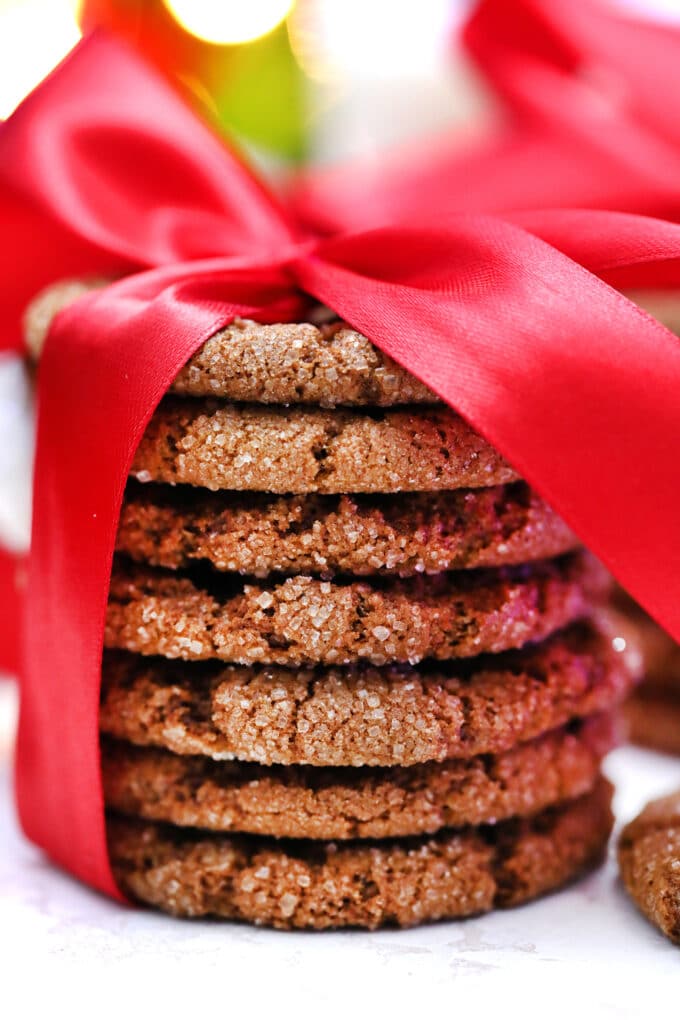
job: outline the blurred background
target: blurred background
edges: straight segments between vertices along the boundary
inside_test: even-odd
[[[66,54],[83,33],[101,26],[125,38],[163,71],[205,117],[222,130],[236,135],[251,155],[271,168],[293,166],[307,159],[327,160],[366,151],[399,138],[410,125],[424,131],[452,121],[451,98],[459,102],[462,82],[449,57],[451,35],[470,5],[462,0],[426,0],[415,5],[384,0],[213,0],[0,0],[0,117],[6,117],[32,87]]]
[[[373,155],[384,147],[444,128],[470,132],[492,111],[491,102],[456,45],[456,33],[473,4],[472,0],[419,0],[415,3],[386,0],[79,0],[0,0],[0,119],[6,118],[22,99],[74,45],[83,33],[101,26],[127,39],[171,79],[199,112],[221,131],[235,135],[253,158],[270,172],[294,168],[304,161],[325,163],[349,157]],[[680,20],[678,0],[618,0],[622,8]]]

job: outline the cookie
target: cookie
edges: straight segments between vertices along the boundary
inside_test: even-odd
[[[624,637],[630,635],[639,647],[643,662],[644,677],[640,690],[658,695],[664,694],[680,697],[680,646],[638,605],[619,587],[619,586],[615,586],[613,592],[613,602],[620,619],[620,628]]]
[[[375,668],[296,670],[177,663],[110,652],[104,658],[100,726],[105,734],[141,745],[164,747],[178,754],[204,755],[223,760],[234,758],[266,764],[330,766],[391,766],[500,753],[577,718],[609,710],[626,696],[634,683],[627,653],[614,650],[610,636],[599,632],[589,623],[581,623],[539,645],[516,652],[453,663],[435,669]]]
[[[454,412],[447,408],[362,411],[358,410],[240,405],[167,397],[155,413],[135,454],[131,473],[141,482],[185,483],[210,489],[249,490],[277,493],[319,493],[427,491],[489,486],[516,480],[518,476],[501,456]]]
[[[92,290],[105,285],[109,280],[97,277],[88,279],[68,279],[47,287],[38,294],[28,306],[23,317],[23,333],[26,350],[34,362],[39,360],[51,324],[58,312]]]
[[[279,404],[360,405],[386,406],[416,403],[435,403],[439,399],[426,386],[380,351],[365,337],[329,313],[332,321],[318,325],[311,322],[261,325],[251,320],[238,319],[208,340],[180,372],[171,388],[172,392],[197,397],[216,396],[235,401]],[[34,359],[38,359],[52,319],[61,308],[104,281],[65,281],[42,292],[30,305],[25,317],[24,328],[26,344]],[[328,309],[321,317],[329,317]]]
[[[108,838],[113,871],[121,890],[130,897],[181,917],[217,916],[281,928],[312,928],[408,926],[429,921],[468,916],[523,903],[566,884],[602,861],[612,824],[610,785],[602,779],[590,794],[530,819],[509,821],[478,829],[446,830],[437,836],[400,841],[335,843],[271,840],[261,837],[222,836],[114,816],[109,819]]]
[[[671,754],[680,754],[680,693],[673,695],[663,691],[648,690],[647,685],[643,683],[633,696],[625,704],[625,717],[631,741],[641,746]]]
[[[626,889],[641,911],[670,939],[680,944],[680,790],[670,795],[649,803],[638,816],[623,829],[619,840],[618,857],[621,874]]]
[[[669,289],[654,288],[649,290],[645,289],[638,289],[626,292],[626,297],[642,308],[668,328],[673,333],[680,336],[680,293],[677,288]]]
[[[520,563],[557,556],[577,547],[579,542],[563,521],[524,482],[482,489],[396,495],[299,495],[277,496],[256,493],[203,495],[192,489],[130,485],[122,510],[116,544],[117,550],[138,561],[173,569],[185,568],[205,560],[218,569],[263,577],[273,572],[331,575],[343,572],[357,576],[381,573],[411,574]]]
[[[241,664],[298,665],[405,662],[416,663],[425,658],[446,659],[517,647],[542,638],[583,615],[608,591],[609,576],[589,554],[577,553],[555,560],[494,570],[365,581],[343,580],[325,581],[303,575],[251,585],[232,575],[204,574],[198,579],[120,562],[113,569],[106,619],[105,646],[144,654],[192,660],[216,659]]]
[[[652,619],[640,613],[633,622],[636,628],[636,638],[640,646],[644,664],[644,674],[643,689],[658,694],[665,694],[680,699],[680,646],[660,627]]]
[[[620,589],[616,587],[614,594],[619,629],[624,639],[635,641],[639,649],[642,661],[641,675],[643,680],[623,708],[630,741],[645,747],[672,754],[680,754],[680,646]]]
[[[408,767],[327,769],[310,766],[264,766],[238,762],[215,762],[208,758],[180,756],[169,752],[105,740],[102,746],[102,773],[106,805],[120,812],[151,820],[224,832],[238,832],[276,837],[340,840],[355,838],[379,839],[433,833],[443,828],[492,823],[509,817],[534,815],[547,807],[583,795],[595,785],[603,756],[615,745],[616,729],[611,716],[597,716],[552,732],[495,757],[485,756]]]

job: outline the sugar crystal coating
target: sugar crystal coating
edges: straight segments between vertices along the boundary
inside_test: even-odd
[[[623,829],[619,840],[618,857],[621,874],[625,887],[641,911],[671,940],[680,944],[680,790],[649,803],[638,816]]]
[[[238,318],[208,339],[180,372],[171,388],[174,393],[198,397],[214,396],[240,401],[281,404],[306,403],[325,405],[363,405],[384,406],[414,403],[433,403],[438,399],[427,387],[377,349],[368,339],[332,315],[330,322],[318,325],[311,322],[266,324]],[[104,279],[68,280],[49,287],[37,296],[27,310],[24,320],[24,333],[27,346],[33,358],[38,361],[50,325],[57,312],[85,293],[106,283]]]
[[[590,794],[526,820],[514,820],[476,829],[444,830],[435,837],[418,837],[401,841],[336,843],[225,836],[111,816],[108,827],[109,849],[115,876],[122,889],[131,897],[183,917],[215,916],[245,920],[279,928],[309,928],[405,926],[439,919],[468,916],[525,902],[562,885],[601,862],[612,825],[611,786],[602,779]]]
[[[436,573],[446,570],[521,563],[556,556],[575,548],[579,542],[559,517],[522,482],[511,485],[448,492],[389,495],[277,495],[236,493],[204,494],[190,488],[131,486],[123,506],[117,540],[117,549],[138,561],[174,569],[184,569],[196,562],[208,561],[218,569],[264,577],[274,572],[322,574],[346,573],[354,575]]]
[[[391,662],[416,663],[426,658],[446,659],[508,649],[538,640],[587,613],[593,602],[609,591],[609,577],[589,554],[577,553],[560,559],[514,568],[400,579],[328,582],[304,575],[254,584],[234,580],[211,576],[198,579],[120,562],[113,569],[104,641],[107,647],[183,659],[216,659],[243,664],[262,663],[285,665],[344,664],[365,660],[379,666]]]
[[[442,828],[491,823],[514,816],[527,816],[588,792],[597,780],[602,757],[615,743],[616,729],[612,716],[602,715],[549,732],[497,756],[479,756],[417,766],[374,769],[263,766],[239,762],[216,762],[204,756],[183,756],[159,749],[135,747],[121,742],[103,742],[103,781],[106,805],[125,814],[217,831],[243,832],[268,836],[333,840],[397,837],[436,832]]]
[[[294,670],[277,667],[239,667],[197,663],[189,664],[117,654],[105,655],[100,726],[108,735],[142,745],[163,747],[180,754],[206,755],[219,760],[235,758],[269,764],[331,766],[390,766],[499,753],[577,718],[609,710],[629,693],[634,682],[626,653],[615,652],[607,634],[584,622],[536,646],[497,656],[487,656],[434,669],[359,666],[349,669],[325,668]]]
[[[136,452],[132,468],[133,477],[149,477],[157,482],[190,484],[213,490],[260,491],[275,493],[319,493],[427,491],[489,486],[516,480],[517,474],[486,441],[449,408],[367,410],[264,406],[167,397],[157,409]]]

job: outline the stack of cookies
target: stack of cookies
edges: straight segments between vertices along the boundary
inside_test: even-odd
[[[208,341],[182,371],[155,415],[137,452],[120,522],[106,627],[101,700],[102,763],[112,865],[121,888],[132,897],[181,916],[216,915],[284,928],[401,925],[474,914],[526,901],[570,881],[601,860],[611,827],[610,788],[600,773],[602,759],[616,738],[614,710],[632,685],[628,657],[598,608],[608,592],[608,577],[559,518],[465,422],[355,331],[318,310],[307,323],[263,326],[240,320]],[[55,309],[75,294],[67,285],[41,297],[27,318],[29,340],[36,348]]]

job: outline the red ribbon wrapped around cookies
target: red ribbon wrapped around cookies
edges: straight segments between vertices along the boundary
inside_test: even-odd
[[[411,225],[319,240],[302,235],[252,176],[147,68],[117,43],[97,35],[87,41],[28,99],[0,132],[0,217],[5,227],[0,288],[3,320],[18,329],[25,303],[47,282],[75,274],[130,274],[60,312],[48,335],[39,375],[39,415],[17,774],[19,811],[26,833],[64,867],[100,890],[119,897],[107,858],[98,748],[98,707],[104,619],[116,529],[123,491],[137,443],[165,390],[193,352],[237,315],[268,321],[292,320],[303,312],[306,294],[329,306],[427,385],[482,433],[554,507],[661,623],[680,639],[680,463],[676,452],[680,423],[680,341],[612,288],[680,284],[680,226],[629,215],[573,212],[527,215],[520,224],[495,216],[459,216],[437,229]]]

